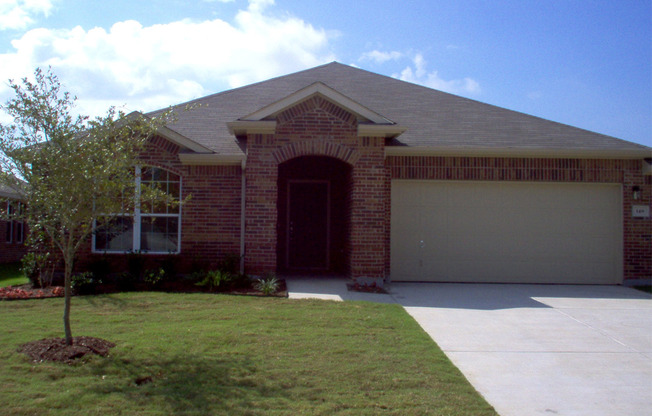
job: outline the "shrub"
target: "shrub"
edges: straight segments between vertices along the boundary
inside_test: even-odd
[[[233,278],[231,274],[225,271],[217,269],[219,270],[213,270],[206,272],[206,273],[202,280],[196,283],[197,286],[207,287],[209,291],[216,291],[230,284]]]
[[[71,284],[72,288],[76,294],[83,295],[93,294],[97,293],[98,286],[102,284],[102,280],[94,276],[92,272],[87,271],[73,275],[71,280]]]
[[[50,252],[28,252],[21,260],[22,265],[21,270],[30,281],[34,287],[40,287],[42,288],[51,286],[54,274],[54,265],[50,258]]]
[[[278,290],[279,286],[279,281],[273,273],[268,273],[254,283],[254,289],[258,290],[267,296],[273,294]]]
[[[168,255],[161,260],[159,264],[160,268],[164,273],[163,279],[170,281],[170,280],[174,280],[177,276],[178,269],[179,257],[175,255]]]
[[[144,272],[144,282],[149,286],[155,287],[159,284],[165,279],[166,275],[165,270],[161,267],[162,268],[148,270]]]

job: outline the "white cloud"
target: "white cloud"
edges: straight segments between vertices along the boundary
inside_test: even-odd
[[[406,81],[426,86],[443,91],[456,94],[463,94],[476,95],[481,92],[480,84],[473,79],[468,77],[460,79],[446,80],[440,77],[437,71],[432,71],[428,72],[427,68],[427,63],[421,54],[416,54],[413,59],[412,65],[405,67],[400,74],[394,74],[393,77]]]
[[[31,30],[12,42],[15,52],[0,54],[0,102],[6,101],[10,92],[3,80],[19,78],[32,73],[35,67],[50,65],[68,90],[80,97],[79,104],[83,111],[93,113],[102,112],[110,105],[127,104],[127,110],[153,110],[184,101],[229,87],[235,87],[334,60],[328,46],[332,35],[293,16],[274,17],[264,11],[275,3],[271,0],[251,0],[247,9],[238,12],[232,22],[217,19],[198,22],[185,20],[145,27],[136,21],[117,22],[108,30],[101,28],[86,29],[81,27],[56,30],[42,28]]]
[[[385,52],[374,50],[372,51],[363,53],[363,54],[358,61],[372,61],[378,64],[381,64],[390,60],[397,60],[404,56],[402,53],[397,51]]]
[[[51,0],[0,0],[0,30],[15,29],[23,29],[34,22],[33,15],[40,14],[48,16],[53,5]]]

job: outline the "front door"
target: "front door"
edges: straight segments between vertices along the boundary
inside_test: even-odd
[[[287,238],[286,265],[288,269],[328,270],[329,266],[329,246],[330,182],[323,180],[290,180],[288,184],[287,221]]]

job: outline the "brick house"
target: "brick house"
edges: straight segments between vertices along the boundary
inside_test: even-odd
[[[10,263],[19,261],[27,251],[24,243],[26,228],[24,222],[10,218],[14,214],[18,214],[23,208],[22,198],[18,192],[4,185],[0,185],[0,212],[2,212],[0,219],[0,263]]]
[[[118,220],[121,232],[95,235],[90,251],[94,253],[123,253],[127,250],[141,250],[152,255],[174,255],[186,267],[198,258],[212,263],[229,254],[241,255],[245,271],[253,276],[271,271],[283,274],[336,274],[356,278],[425,281],[577,283],[615,284],[628,283],[652,277],[652,220],[649,213],[652,196],[652,148],[511,111],[336,63],[329,64],[212,95],[190,102],[200,106],[190,112],[179,111],[177,120],[152,141],[137,170],[140,181],[156,181],[176,196],[193,196],[180,210],[165,209],[151,214],[131,213]]]

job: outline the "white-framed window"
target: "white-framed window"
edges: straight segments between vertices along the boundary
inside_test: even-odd
[[[22,244],[24,237],[24,223],[22,220],[23,211],[24,207],[22,202],[16,201],[7,201],[7,215],[8,219],[6,225],[6,234],[5,239],[6,243],[11,243]]]
[[[7,206],[6,210],[7,214],[6,229],[6,243],[12,243],[13,241],[13,220],[11,219],[14,214],[14,207],[12,202],[11,201],[7,201]]]
[[[23,216],[24,204],[21,202],[16,202],[17,208],[16,208],[18,216],[18,220],[14,220],[14,241],[18,244],[22,244],[24,239],[24,221],[22,221]]]
[[[156,204],[141,197],[141,187],[145,185],[158,188],[166,193],[175,201],[181,201],[181,177],[173,172],[157,167],[144,167],[136,166],[135,171],[135,190],[137,202],[133,211],[116,214],[109,224],[96,229],[93,235],[92,248],[94,252],[123,253],[132,251],[136,252],[155,254],[171,254],[180,252],[181,223],[181,209],[179,205]]]

